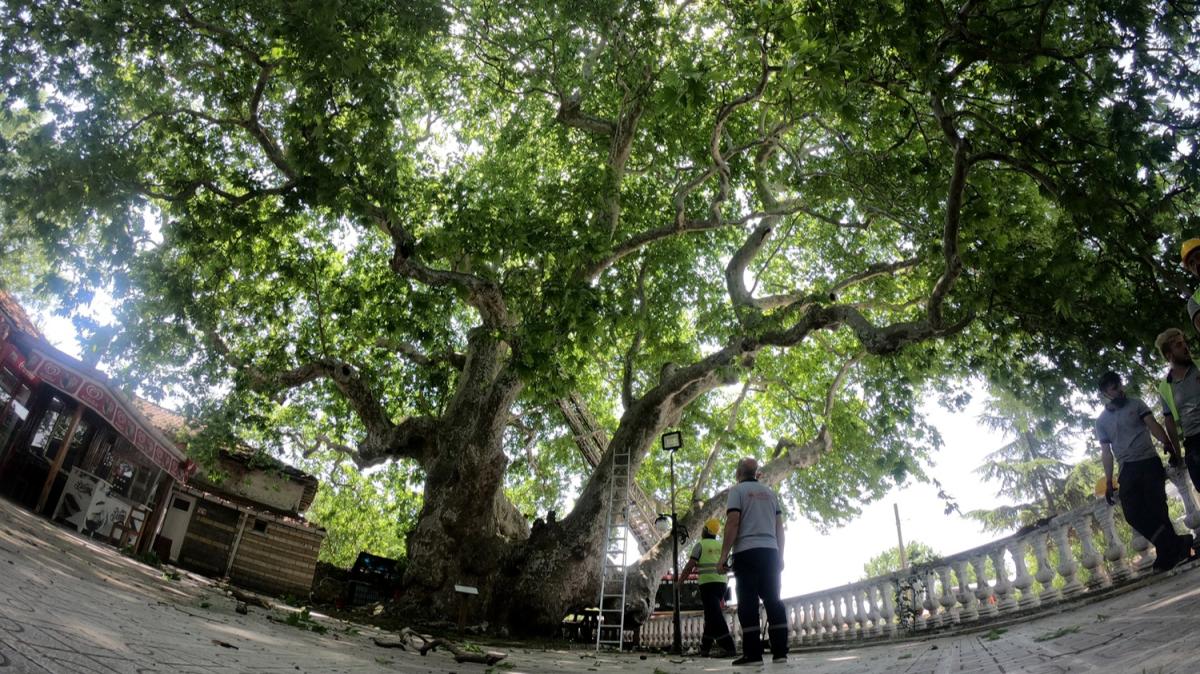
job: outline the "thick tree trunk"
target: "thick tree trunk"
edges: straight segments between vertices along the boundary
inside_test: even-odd
[[[527,542],[517,547],[505,562],[500,585],[504,588],[494,603],[493,616],[500,622],[527,634],[550,634],[569,611],[595,605],[599,595],[600,563],[604,543],[609,490],[612,477],[612,453],[621,449],[630,453],[631,471],[635,473],[648,447],[652,446],[674,406],[662,402],[661,392],[655,392],[644,397],[627,410],[602,459],[586,483],[570,514],[560,522],[536,528]]]
[[[458,392],[439,425],[435,447],[427,464],[423,506],[416,525],[407,537],[408,566],[405,573],[402,611],[431,620],[458,620],[461,602],[466,602],[470,620],[483,620],[493,595],[497,570],[513,544],[528,537],[528,524],[502,492],[507,461],[501,441],[520,383],[506,367],[507,345],[478,330],[472,336]],[[477,587],[480,595],[464,598],[457,595],[454,585]]]

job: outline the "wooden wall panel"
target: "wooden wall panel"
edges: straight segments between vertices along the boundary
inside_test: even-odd
[[[254,531],[254,519],[248,521],[230,573],[232,581],[240,585],[274,594],[290,594],[305,597],[310,593],[320,545],[324,537],[323,532],[310,529],[290,526],[274,521],[268,521],[266,533]]]
[[[239,515],[238,510],[208,501],[201,500],[197,502],[196,511],[191,520],[180,551],[179,565],[218,578],[224,575],[229,555],[237,530]]]

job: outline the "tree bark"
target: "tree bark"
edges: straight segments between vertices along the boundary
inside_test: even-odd
[[[423,507],[407,539],[408,563],[404,579],[405,593],[400,607],[406,612],[440,621],[457,618],[461,599],[454,590],[455,584],[476,587],[480,595],[469,600],[469,612],[473,618],[482,618],[492,598],[492,577],[513,543],[528,537],[528,524],[502,492],[507,459],[501,445],[505,425],[522,384],[507,366],[508,345],[485,330],[473,331],[456,396],[441,419],[426,466]]]

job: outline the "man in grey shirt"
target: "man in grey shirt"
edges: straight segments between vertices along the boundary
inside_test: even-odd
[[[1155,344],[1160,353],[1171,365],[1165,378],[1159,382],[1157,388],[1163,403],[1164,426],[1172,445],[1184,451],[1184,458],[1192,483],[1200,490],[1200,371],[1193,362],[1187,341],[1180,329],[1171,328],[1161,333],[1156,339]]]
[[[1107,404],[1095,422],[1096,436],[1101,446],[1106,488],[1105,499],[1110,506],[1114,504],[1113,466],[1114,458],[1120,467],[1118,493],[1125,518],[1134,529],[1156,547],[1155,570],[1165,570],[1191,557],[1192,535],[1180,536],[1175,530],[1168,513],[1165,489],[1166,473],[1151,441],[1151,434],[1163,444],[1175,465],[1179,459],[1177,452],[1143,400],[1127,397],[1119,375],[1109,370],[1099,378],[1098,387]]]
[[[731,663],[735,665],[750,665],[761,663],[763,650],[758,606],[761,598],[768,620],[768,634],[774,662],[786,662],[788,650],[788,625],[786,613],[780,597],[780,589],[784,542],[783,522],[777,496],[767,487],[757,481],[758,464],[754,458],[745,458],[738,463],[736,475],[737,483],[730,490],[727,503],[727,517],[718,570],[724,573],[728,568],[728,561],[732,552],[734,576],[737,582],[738,616],[743,636],[743,655]]]

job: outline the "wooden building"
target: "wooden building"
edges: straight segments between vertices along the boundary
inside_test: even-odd
[[[227,577],[237,585],[274,594],[309,595],[324,531],[305,522],[300,514],[312,504],[319,481],[274,459],[241,449],[223,451],[211,471],[199,471],[183,450],[187,434],[185,418],[145,400],[125,396],[102,373],[51,346],[12,296],[0,289],[0,495],[93,538],[141,552],[154,549],[162,559],[213,577]]]
[[[138,407],[101,372],[51,346],[12,296],[0,289],[0,495],[94,538],[141,551],[148,548],[173,486],[184,484],[195,466],[178,447],[139,411]]]
[[[222,451],[215,466],[194,475],[187,485],[177,485],[171,493],[169,506],[154,547],[161,558],[207,576],[226,577],[239,586],[276,595],[308,596],[311,589],[320,547],[326,532],[306,522],[300,514],[310,506],[317,492],[318,480],[269,456],[242,449]],[[179,437],[186,426],[184,418],[148,402],[140,401],[141,412],[161,429]]]

